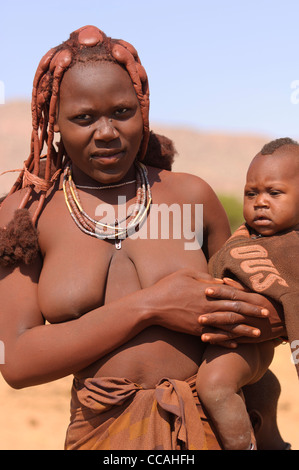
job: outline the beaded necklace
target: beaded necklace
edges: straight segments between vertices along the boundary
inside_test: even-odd
[[[76,185],[77,188],[82,189],[95,190],[99,190],[112,189],[122,187],[136,182],[136,179],[131,181],[125,182],[118,184],[103,186],[92,186]],[[1,177],[1,173],[0,175]]]
[[[140,162],[135,162],[136,172],[136,195],[135,204],[132,213],[126,219],[126,225],[121,227],[116,219],[113,225],[103,223],[95,220],[88,215],[82,207],[78,191],[76,186],[72,178],[72,171],[70,162],[67,164],[64,171],[63,188],[65,200],[68,209],[72,218],[81,231],[91,236],[101,239],[115,240],[115,245],[117,249],[121,249],[121,239],[125,239],[139,229],[147,214],[151,204],[152,200],[151,190],[147,175],[147,168]]]

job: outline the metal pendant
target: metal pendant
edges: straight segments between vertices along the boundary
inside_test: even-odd
[[[115,248],[118,250],[122,249],[121,248],[121,241],[120,239],[116,239],[115,242]]]
[[[116,237],[115,242],[115,248],[118,250],[122,249],[121,248],[121,239],[117,239]],[[115,227],[119,226],[118,225],[118,219],[115,219]]]

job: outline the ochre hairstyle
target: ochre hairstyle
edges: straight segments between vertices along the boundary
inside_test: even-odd
[[[42,210],[47,193],[59,176],[68,158],[62,142],[54,143],[54,126],[56,117],[57,101],[59,97],[60,84],[66,71],[75,64],[79,62],[98,61],[109,61],[121,65],[128,73],[132,81],[140,106],[143,122],[143,137],[137,158],[147,163],[170,171],[176,151],[171,141],[165,137],[150,132],[149,125],[149,91],[147,74],[134,47],[126,41],[111,38],[95,26],[85,26],[71,33],[68,40],[48,51],[40,61],[34,78],[31,104],[32,116],[32,129],[30,153],[18,178],[7,196],[21,189],[26,187],[19,209],[24,209],[27,205],[33,190],[38,192],[38,203],[31,220],[34,226]],[[0,229],[0,262],[3,255],[3,245],[8,234],[4,229]]]

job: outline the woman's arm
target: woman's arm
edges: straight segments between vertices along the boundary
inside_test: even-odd
[[[211,278],[186,269],[168,276],[152,286],[134,293],[89,312],[78,319],[63,323],[50,325],[45,324],[38,304],[38,282],[43,262],[38,259],[33,265],[27,266],[23,265],[13,269],[0,268],[0,339],[5,345],[5,364],[1,366],[1,371],[6,381],[12,386],[18,388],[42,383],[75,373],[128,341],[144,329],[152,325],[157,325],[173,330],[200,336],[204,330],[198,322],[198,315],[214,312],[230,312],[226,316],[230,317],[231,312],[239,312],[244,315],[261,316],[261,308],[247,303],[225,300],[210,301],[205,294],[206,287],[213,287],[215,284]],[[4,226],[11,218],[13,212],[1,209],[0,226]],[[252,336],[254,328],[248,327],[248,336]],[[229,339],[231,333],[222,333]]]
[[[1,269],[0,295],[1,299],[0,316],[0,340],[4,342],[5,354],[5,364],[1,366],[2,375],[11,386],[19,388],[49,381],[74,373],[96,360],[130,339],[147,326],[146,304],[146,292],[137,292],[133,295],[111,303],[95,310],[75,320],[55,325],[45,324],[38,305],[38,298],[37,285],[40,266],[37,262],[30,267],[22,266],[9,271]]]
[[[64,323],[49,325],[45,323],[38,306],[38,280],[40,269],[40,260],[30,267],[22,266],[11,270],[1,269],[0,295],[1,299],[0,320],[0,339],[5,345],[5,364],[1,366],[2,375],[11,386],[18,388],[35,385],[57,379],[76,372],[92,363],[131,339],[148,326],[157,325],[173,330],[200,336],[202,332],[202,326],[197,322],[199,313],[239,311],[245,314],[261,316],[261,308],[244,303],[224,300],[209,301],[205,294],[206,287],[213,287],[214,283],[208,279],[200,280],[200,276],[191,270],[184,269],[168,276],[152,286],[129,295],[94,310],[77,319]]]

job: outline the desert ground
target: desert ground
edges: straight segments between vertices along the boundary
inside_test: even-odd
[[[51,383],[20,390],[11,389],[0,377],[0,450],[46,450],[63,449],[65,433],[69,418],[69,405],[72,376]],[[218,132],[208,133],[193,129],[156,125],[152,127],[173,139],[178,152],[174,170],[197,174],[207,181],[218,194],[233,194],[241,198],[246,169],[251,159],[260,149],[263,144],[272,139],[268,136],[242,135],[230,135]],[[19,169],[29,153],[30,139],[30,107],[28,102],[16,101],[0,106],[0,172],[10,169]],[[280,431],[284,440],[291,443],[294,450],[299,450],[299,393],[299,384],[295,368],[290,359],[290,349],[288,345],[282,345],[277,348],[271,369],[279,379],[282,390],[278,407],[278,422]],[[0,177],[0,195],[6,193],[17,177],[17,173],[10,173]]]

